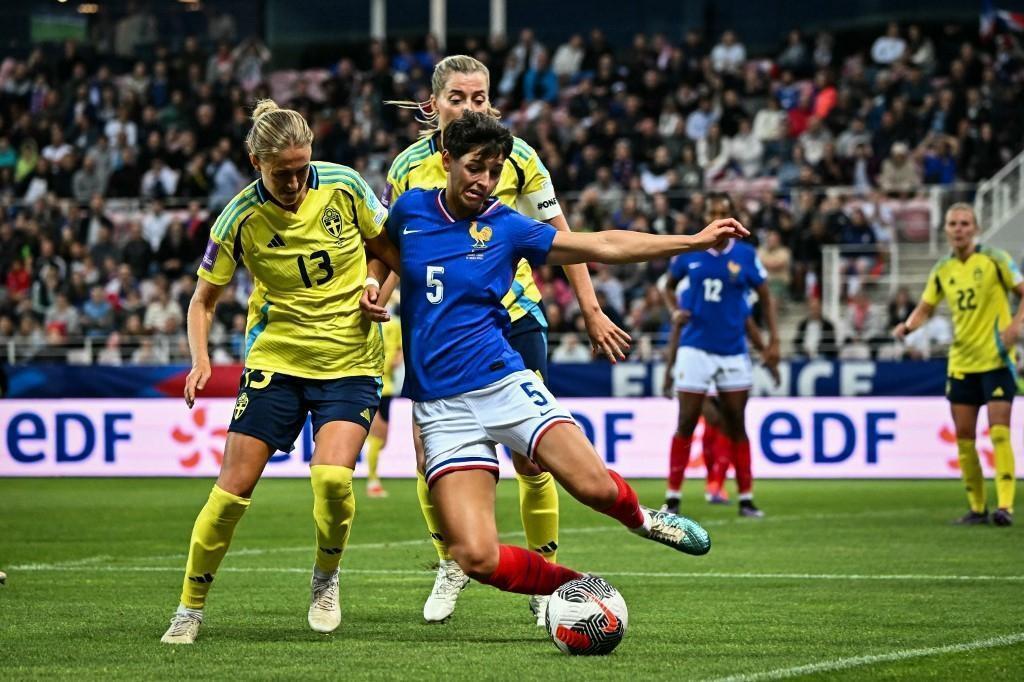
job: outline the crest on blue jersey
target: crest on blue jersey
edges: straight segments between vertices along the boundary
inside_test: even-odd
[[[334,208],[329,206],[324,211],[321,218],[321,222],[326,231],[334,238],[340,240],[342,225],[342,217],[339,211]]]
[[[733,280],[737,279],[741,271],[742,267],[740,264],[734,261],[730,260],[727,265],[730,275]]]
[[[487,226],[478,226],[477,221],[471,221],[469,228],[469,235],[474,240],[473,249],[478,251],[486,249],[490,240],[493,235],[493,231],[491,227]]]

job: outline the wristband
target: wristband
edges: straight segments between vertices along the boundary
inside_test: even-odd
[[[375,278],[371,276],[367,276],[364,282],[364,288],[371,286],[373,286],[380,290],[382,284]]]

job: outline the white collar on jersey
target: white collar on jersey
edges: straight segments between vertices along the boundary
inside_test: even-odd
[[[723,250],[719,251],[713,248],[708,249],[708,253],[712,254],[713,256],[717,256],[725,254],[730,252],[734,246],[736,241],[735,238],[730,238],[729,242]]]
[[[442,188],[438,190],[436,197],[436,203],[441,214],[451,223],[459,222],[451,214],[447,208],[443,196],[446,188]],[[482,211],[476,215],[466,219],[466,220],[478,218],[491,213],[496,207],[500,205],[500,201],[495,197],[491,196],[486,200],[491,203]]]

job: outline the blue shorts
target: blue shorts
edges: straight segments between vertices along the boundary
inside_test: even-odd
[[[309,379],[274,372],[245,368],[242,374],[239,391],[228,430],[258,438],[278,450],[289,452],[303,429],[307,414],[311,414],[314,436],[324,424],[334,421],[346,421],[358,424],[368,430],[380,403],[381,379],[374,377],[358,376],[333,379]]]
[[[522,358],[526,368],[538,374],[546,383],[548,376],[547,352],[548,348],[547,337],[547,328],[531,315],[527,315],[512,323],[508,340],[513,350],[519,353]]]

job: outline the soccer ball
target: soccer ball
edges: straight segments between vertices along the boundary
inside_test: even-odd
[[[623,638],[627,627],[628,613],[625,601],[617,590],[602,578],[590,575],[563,584],[551,595],[546,612],[546,626],[551,639],[559,650],[570,655],[605,655],[611,653]]]

